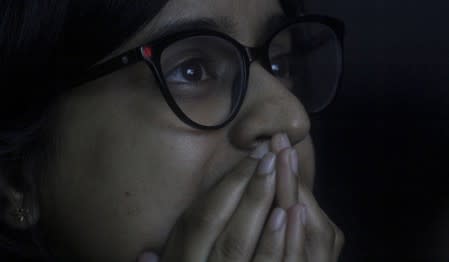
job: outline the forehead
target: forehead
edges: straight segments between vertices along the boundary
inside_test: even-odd
[[[161,28],[165,27],[168,24],[172,24],[178,21],[194,21],[198,19],[208,19],[216,21],[220,25],[222,21],[226,21],[226,25],[231,25],[234,29],[227,33],[224,27],[222,31],[229,34],[234,38],[243,44],[250,46],[254,46],[260,43],[264,36],[266,23],[271,17],[282,15],[283,11],[278,0],[170,0],[152,21],[147,25],[128,43],[121,49],[124,50],[137,46],[151,39],[151,36]]]

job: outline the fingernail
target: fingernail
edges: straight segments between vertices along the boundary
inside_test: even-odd
[[[270,218],[269,225],[269,226],[272,231],[276,231],[280,230],[285,223],[286,218],[286,214],[284,210],[281,208],[278,207],[274,209]]]
[[[151,252],[146,252],[139,256],[138,261],[139,262],[158,262],[159,260],[158,256],[155,254]]]
[[[290,147],[290,142],[287,135],[285,133],[282,133],[275,135],[274,140],[275,141],[273,141],[275,145],[279,151],[285,148]]]
[[[261,159],[263,158],[265,154],[269,152],[269,144],[268,142],[264,142],[257,146],[257,148],[255,150],[250,153],[250,157],[256,159]]]
[[[298,176],[298,155],[296,149],[293,148],[290,152],[289,156],[290,156],[289,160],[291,169],[293,173],[297,176]]]
[[[269,175],[273,173],[274,172],[275,162],[276,157],[273,153],[269,152],[264,156],[259,164],[258,169],[258,174],[261,175]]]

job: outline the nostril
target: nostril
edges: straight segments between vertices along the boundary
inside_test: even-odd
[[[256,148],[258,146],[262,143],[268,141],[272,140],[271,139],[271,136],[266,135],[262,135],[257,137],[256,138],[254,143],[253,141],[252,148]]]
[[[258,136],[256,139],[256,141],[260,141],[265,142],[263,141],[271,140],[271,137],[273,136],[267,135],[260,135],[262,136]]]

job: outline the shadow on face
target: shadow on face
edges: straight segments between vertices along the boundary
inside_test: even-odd
[[[240,111],[234,121],[222,129],[213,131],[198,130],[185,125],[171,110],[160,93],[156,78],[143,62],[115,72],[77,88],[62,98],[59,102],[55,119],[57,138],[49,172],[41,183],[41,218],[54,250],[59,256],[66,258],[73,257],[77,261],[131,261],[145,249],[161,250],[176,220],[193,201],[210,188],[228,171],[260,142],[279,132],[286,132],[299,154],[300,169],[306,183],[310,188],[313,182],[314,164],[312,143],[309,134],[310,123],[302,105],[297,98],[257,62],[251,64],[247,95]],[[253,1],[222,1],[172,0],[164,8],[135,38],[114,53],[120,53],[153,38],[153,32],[175,21],[210,19],[221,25],[227,20],[227,25],[219,29],[243,44],[251,46],[260,44],[266,36],[266,22],[269,17],[283,13],[279,3],[273,0]]]

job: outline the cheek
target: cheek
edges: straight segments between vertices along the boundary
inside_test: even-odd
[[[129,122],[119,121],[118,125],[107,128],[89,129],[96,135],[83,136],[69,129],[64,137],[64,147],[60,149],[61,153],[55,161],[55,168],[49,178],[42,186],[42,220],[56,248],[67,254],[79,254],[84,260],[107,261],[131,261],[144,249],[152,248],[156,250],[161,249],[178,217],[197,195],[204,175],[202,168],[210,155],[211,143],[203,138],[182,132],[177,132],[170,128],[134,126]],[[84,137],[85,141],[79,141],[80,136]]]
[[[110,227],[121,229],[125,232],[115,232],[111,237],[117,239],[122,233],[127,235],[128,239],[116,240],[123,250],[123,244],[128,245],[129,250],[140,248],[148,248],[161,249],[172,227],[185,208],[189,206],[199,190],[203,174],[199,167],[203,166],[202,148],[201,143],[197,143],[197,147],[193,148],[188,144],[176,144],[177,137],[158,137],[158,139],[134,146],[132,152],[124,150],[118,154],[111,156],[111,160],[121,164],[115,165],[114,170],[107,171],[113,177],[108,180],[108,187],[105,192],[117,200],[117,207],[111,206],[111,211],[116,213],[116,217],[109,220]],[[194,140],[184,137],[186,141]],[[102,170],[109,170],[105,166]],[[105,157],[108,157],[106,152]]]

